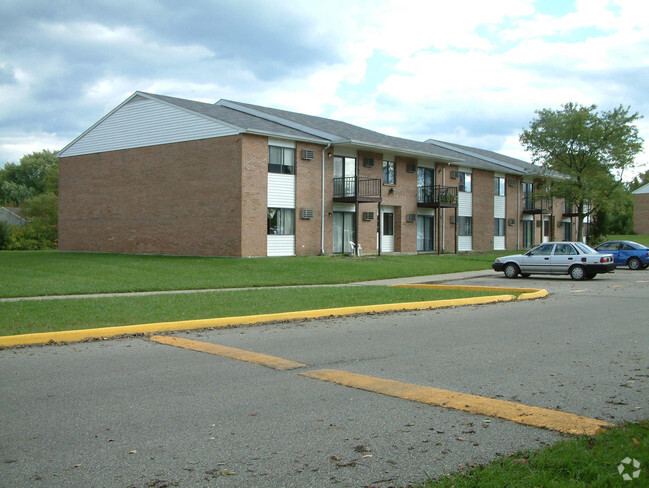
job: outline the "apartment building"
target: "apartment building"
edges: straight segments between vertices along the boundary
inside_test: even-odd
[[[542,198],[545,183],[537,166],[493,152],[434,140],[422,142],[394,137],[335,120],[225,100],[212,104],[140,92],[135,93],[61,150],[59,184],[59,250],[76,251],[244,257],[332,254],[436,253],[496,249],[523,249],[547,240],[575,239],[575,214],[561,202]]]

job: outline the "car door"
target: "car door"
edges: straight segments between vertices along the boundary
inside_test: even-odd
[[[551,258],[554,245],[553,243],[544,243],[529,251],[522,257],[520,265],[521,273],[551,273]]]
[[[615,257],[615,261],[616,265],[621,266],[625,266],[628,259],[632,256],[637,254],[637,250],[631,246],[625,243],[620,243],[617,253]]]
[[[576,249],[570,243],[557,243],[551,258],[551,268],[553,273],[567,274],[570,267],[579,260],[579,255]]]

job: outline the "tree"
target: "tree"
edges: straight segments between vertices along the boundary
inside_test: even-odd
[[[637,113],[630,114],[630,108],[619,107],[598,113],[596,104],[587,107],[572,103],[566,103],[561,110],[544,109],[534,112],[538,115],[520,135],[520,140],[524,148],[532,153],[532,161],[542,167],[545,175],[553,182],[548,189],[548,196],[564,197],[568,203],[576,205],[578,213],[578,240],[583,238],[583,222],[586,217],[608,207],[610,198],[621,185],[624,171],[634,166],[636,155],[642,151],[643,141],[634,122],[642,117]]]
[[[58,193],[58,160],[54,151],[45,150],[25,155],[21,158],[19,164],[7,163],[4,168],[0,169],[0,203],[10,203],[17,206],[23,201],[43,193]]]
[[[629,182],[628,187],[631,192],[649,183],[649,170],[645,171],[645,172],[638,175],[632,180]]]

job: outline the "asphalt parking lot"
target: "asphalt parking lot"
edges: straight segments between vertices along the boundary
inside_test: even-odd
[[[615,424],[648,418],[649,342],[646,321],[649,272],[621,270],[582,283],[564,277],[535,277],[510,281],[495,272],[460,282],[473,285],[543,287],[551,293],[545,299],[424,311],[393,313],[171,334],[180,338],[262,354],[304,364],[296,369],[281,370],[231,358],[162,344],[145,337],[0,351],[0,473],[7,486],[131,487],[168,486],[400,486],[457,469],[461,464],[486,462],[517,449],[536,448],[566,438],[567,434],[482,414],[469,413],[314,379],[300,373],[333,370],[575,414]]]

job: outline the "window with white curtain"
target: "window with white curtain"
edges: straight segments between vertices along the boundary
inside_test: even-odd
[[[295,235],[295,209],[277,208],[267,208],[267,231],[268,235]]]

